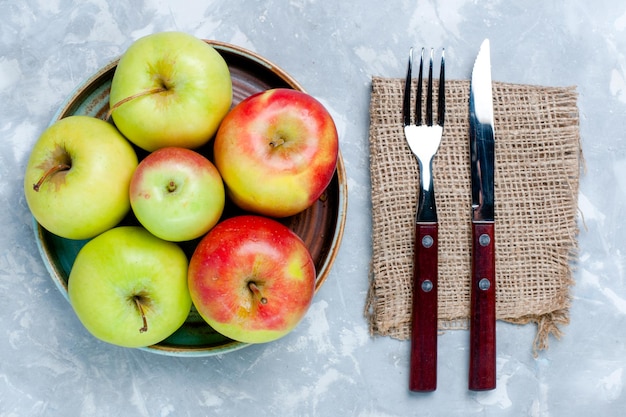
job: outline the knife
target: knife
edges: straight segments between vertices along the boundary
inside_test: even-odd
[[[469,110],[470,138],[470,163],[472,194],[471,218],[472,226],[471,304],[470,337],[469,389],[478,391],[495,389],[496,383],[496,368],[495,295],[496,288],[495,271],[495,244],[494,175],[494,124],[489,40],[485,39],[481,46],[473,68],[470,86]]]

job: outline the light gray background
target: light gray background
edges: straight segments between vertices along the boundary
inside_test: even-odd
[[[626,350],[625,235],[623,219],[626,201],[626,5],[611,0],[555,2],[543,1],[345,1],[299,0],[284,1],[98,0],[0,0],[0,289],[0,416],[267,416],[555,416],[622,415],[626,401],[623,385]],[[338,125],[349,185],[349,209],[344,242],[331,273],[301,325],[283,340],[216,357],[174,358],[107,345],[89,336],[52,282],[37,251],[28,210],[22,192],[23,171],[30,148],[73,88],[121,53],[138,37],[162,30],[176,30],[236,44],[256,52],[281,66],[330,109]],[[561,340],[550,339],[550,349],[533,358],[531,349],[535,328],[498,323],[498,389],[482,394],[467,391],[468,334],[464,331],[448,332],[439,338],[439,389],[433,394],[411,394],[407,391],[408,343],[385,338],[370,338],[363,312],[371,251],[371,217],[368,151],[368,108],[371,76],[403,77],[409,46],[447,47],[447,78],[468,79],[479,44],[486,36],[491,39],[493,80],[518,83],[578,87],[582,140],[587,171],[582,179],[580,197],[580,260],[577,266],[570,325]]]

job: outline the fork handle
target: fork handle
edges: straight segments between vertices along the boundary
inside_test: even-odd
[[[415,234],[413,277],[412,333],[411,342],[409,390],[414,391],[436,391],[437,377],[437,314],[438,304],[437,300],[438,276],[438,223],[416,223]]]
[[[469,389],[477,391],[490,390],[496,387],[496,323],[495,294],[496,290],[495,271],[495,257],[494,222],[473,222],[472,227],[472,265],[471,288],[470,351],[469,376]]]

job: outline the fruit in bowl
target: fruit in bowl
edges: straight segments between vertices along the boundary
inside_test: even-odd
[[[143,347],[155,344],[165,339],[177,330],[189,315],[191,303],[187,282],[188,261],[183,251],[177,244],[158,239],[140,226],[120,226],[109,230],[91,240],[80,250],[72,267],[68,283],[68,296],[76,315],[88,331],[97,338],[112,344],[127,347]]]
[[[336,127],[330,114],[319,101],[307,93],[285,88],[276,88],[255,94],[243,100],[230,111],[222,122],[215,137],[214,148],[215,163],[227,187],[227,193],[235,204],[245,210],[259,214],[278,218],[294,215],[310,207],[322,194],[330,182],[335,171],[338,157],[338,137]]]
[[[282,221],[298,233],[310,248],[315,264],[319,268],[314,288],[318,288],[327,276],[341,240],[345,220],[346,194],[345,174],[342,162],[338,161],[337,174],[327,191],[328,199],[319,199],[312,211]],[[219,51],[233,71],[233,87],[237,101],[268,88],[290,88],[301,89],[297,82],[278,67],[255,54],[235,46],[213,41],[205,41]],[[246,345],[220,334],[207,325],[201,324],[201,318],[193,311],[175,332],[162,341],[146,346],[146,350],[155,353],[177,356],[202,356],[229,352]],[[35,225],[35,236],[38,241],[43,260],[48,266],[55,284],[67,297],[70,278],[74,269],[72,278],[75,284],[80,281],[78,270],[72,266],[85,263],[76,261],[76,255],[86,242],[57,237],[47,230],[37,221]],[[110,109],[110,96],[101,92],[108,92],[118,63],[114,60],[77,89],[70,99],[64,103],[55,118],[59,120],[79,113],[102,118]],[[133,297],[134,309],[129,308],[130,302],[117,309],[119,315],[125,307],[134,318],[131,334],[135,335],[145,328],[150,332],[159,327],[158,320],[152,317],[145,296]],[[134,97],[112,103],[115,111],[147,94],[138,92]],[[176,244],[190,257],[199,239]],[[212,159],[212,143],[195,150]],[[137,347],[152,342],[145,340],[141,342],[113,342],[125,346]],[[138,226],[134,216],[124,217],[122,224]],[[110,257],[114,254],[106,249],[98,251],[101,257]],[[233,212],[228,211],[223,217],[230,217],[239,212],[236,208]],[[159,263],[143,257],[141,264]],[[100,241],[100,236],[109,236],[106,231],[88,243]],[[139,156],[147,155],[150,151],[136,150]],[[93,192],[87,186],[83,191],[87,196]],[[233,206],[228,202],[228,210]],[[74,299],[82,297],[75,294]]]
[[[229,110],[232,102],[232,81],[227,62],[212,46],[200,39],[182,32],[158,32],[136,40],[125,52],[120,59],[113,77],[110,92],[110,113],[117,127],[131,142],[148,151],[153,151],[162,147],[175,146],[195,149],[203,145],[211,139],[223,118]]]
[[[179,242],[195,239],[205,234],[218,222],[223,212],[225,203],[225,193],[223,183],[219,173],[211,161],[197,152],[185,148],[165,147],[151,153],[142,160],[133,175],[130,185],[130,201],[132,209],[139,222],[150,232],[161,239]]]
[[[102,120],[87,116],[71,116],[54,122],[42,133],[31,151],[25,172],[24,183],[24,191],[29,208],[35,218],[45,229],[63,238],[79,240],[91,238],[111,228],[123,219],[130,209],[128,188],[132,175],[138,164],[137,156],[131,145],[114,126]]]
[[[312,258],[307,248],[299,237],[287,227],[275,220],[256,215],[242,215],[229,218],[219,223],[200,241],[190,260],[188,275],[188,284],[192,301],[199,313],[213,329],[234,340],[247,343],[262,343],[272,341],[284,336],[294,329],[304,316],[310,305],[314,294],[316,273]]]

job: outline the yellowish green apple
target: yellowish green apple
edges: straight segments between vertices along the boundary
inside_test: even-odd
[[[96,338],[115,345],[127,347],[146,347],[160,342],[175,332],[184,322],[190,312],[191,301],[187,285],[187,275],[188,261],[183,251],[177,244],[159,239],[140,226],[120,226],[109,230],[91,240],[80,250],[72,267],[68,282],[68,295],[76,315],[88,331]]]
[[[53,123],[41,135],[31,151],[25,172],[24,183],[24,191],[29,208],[37,221],[47,230],[61,237],[71,239],[89,239],[117,225],[129,211],[130,205],[128,190],[131,178],[138,164],[137,156],[131,145],[113,125],[97,118],[86,116],[69,116]]]
[[[133,211],[139,222],[149,231],[156,236],[166,240],[179,242],[195,239],[205,234],[219,221],[225,206],[225,193],[221,176],[211,161],[202,155],[192,150],[176,147],[165,147],[151,153],[140,162],[131,180],[130,187],[130,200]]]
[[[129,140],[145,150],[151,151],[168,146],[197,148],[210,140],[230,108],[232,100],[232,81],[227,63],[214,47],[190,34],[175,31],[153,33],[133,42],[120,59],[113,76],[110,94],[111,115],[117,127]]]

